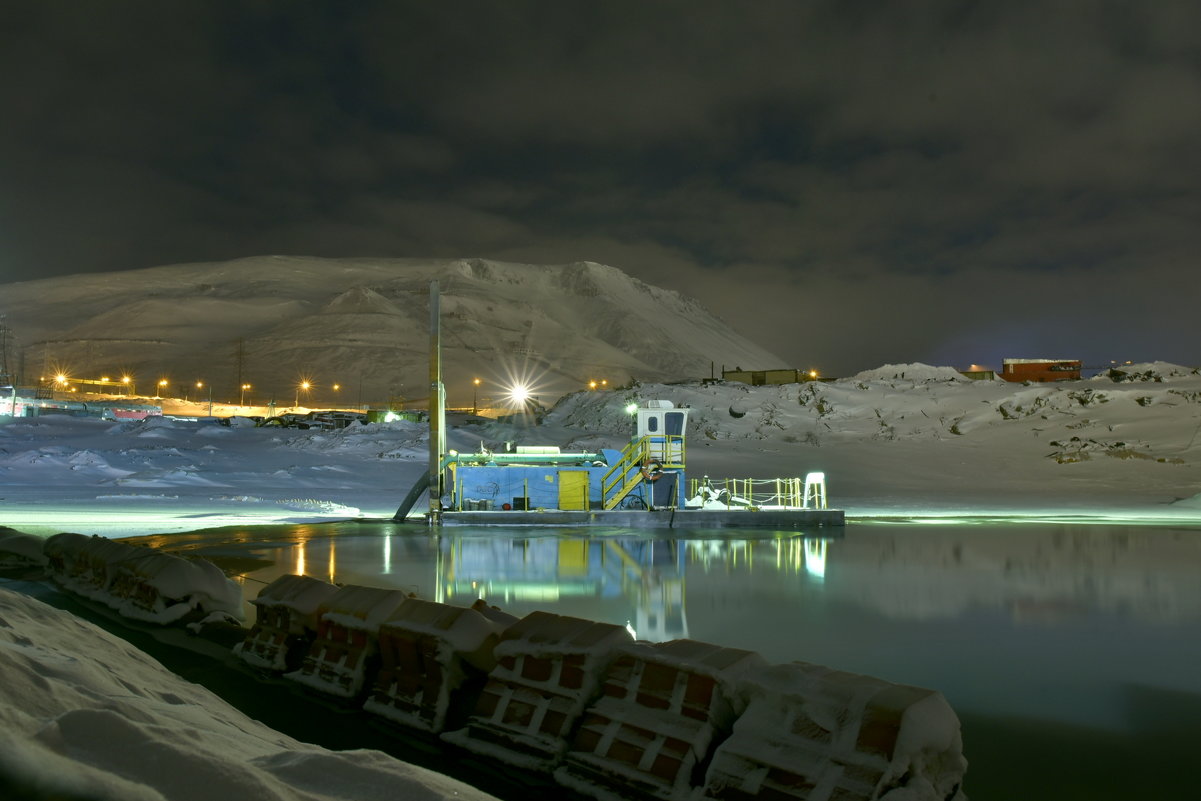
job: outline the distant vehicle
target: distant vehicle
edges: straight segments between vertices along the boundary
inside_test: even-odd
[[[361,424],[368,424],[368,416],[364,413],[337,411],[311,413],[306,421],[308,428],[319,428],[323,430],[331,430],[344,428],[356,423]],[[301,424],[302,428],[307,426]]]
[[[292,413],[286,413],[269,417],[257,424],[264,427],[272,426],[289,427],[301,427],[300,422],[307,418],[307,415]]]
[[[260,426],[277,426],[304,429],[333,430],[341,429],[356,423],[365,424],[369,423],[367,414],[355,412],[337,411],[315,411],[305,414],[287,413],[268,418],[259,423]]]

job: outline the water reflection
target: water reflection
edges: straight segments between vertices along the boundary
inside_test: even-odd
[[[538,609],[631,626],[641,639],[658,640],[686,637],[758,651],[772,662],[809,661],[942,690],[960,708],[998,709],[1097,725],[1122,726],[1126,708],[1121,689],[1133,685],[1201,695],[1201,637],[1201,535],[1186,529],[1062,525],[988,526],[853,525],[836,539],[785,532],[675,532],[675,538],[622,531],[501,529],[436,531],[394,524],[338,524],[213,531],[153,538],[159,547],[200,552],[241,576],[247,601],[278,575],[296,571],[334,582],[400,589],[424,598],[465,605],[480,598],[519,617]]]
[[[685,555],[687,542],[624,537],[593,539],[556,537],[508,539],[439,536],[436,600],[466,605],[479,598],[507,610],[542,608],[631,626],[642,639],[661,641],[689,636],[684,607]]]

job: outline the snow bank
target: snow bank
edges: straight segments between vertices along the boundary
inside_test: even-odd
[[[243,715],[207,690],[177,677],[131,645],[74,616],[0,587],[0,757],[0,784],[19,798],[85,798],[97,801],[225,801],[254,798],[258,801],[391,801],[395,799],[481,801],[492,797],[455,780],[369,750],[335,752],[294,740]]]
[[[902,380],[918,382],[931,381],[972,381],[955,368],[947,366],[933,366],[920,363],[910,363],[908,364],[887,364],[880,367],[860,372],[852,376],[853,380],[863,381],[880,380]]]

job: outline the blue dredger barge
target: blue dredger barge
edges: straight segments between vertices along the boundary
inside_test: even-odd
[[[487,525],[610,526],[618,528],[669,528],[706,529],[730,527],[793,530],[844,525],[844,511],[827,507],[824,473],[812,471],[803,478],[717,480],[686,478],[686,432],[689,409],[665,400],[645,400],[632,409],[635,432],[624,449],[602,449],[597,453],[565,453],[555,446],[517,446],[510,452],[479,451],[471,454],[447,450],[445,443],[445,388],[442,382],[437,282],[431,283],[430,442],[429,471],[397,510],[396,519],[404,519],[422,492],[428,490],[430,525]]]

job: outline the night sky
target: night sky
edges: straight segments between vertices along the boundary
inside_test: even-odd
[[[1201,3],[1183,0],[1145,2],[696,2],[149,2],[4,2],[0,41],[0,282],[268,254],[340,257],[481,257],[524,262],[598,261],[698,299],[788,364],[835,375],[895,362],[998,366],[1002,357],[1082,358],[1090,366],[1131,359],[1201,364]]]

